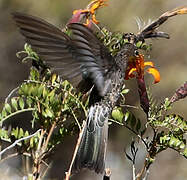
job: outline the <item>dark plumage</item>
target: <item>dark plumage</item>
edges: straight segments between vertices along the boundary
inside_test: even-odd
[[[73,171],[78,171],[82,168],[86,167],[93,170],[98,173],[102,173],[104,169],[108,132],[108,119],[111,113],[112,109],[115,105],[120,95],[121,90],[124,83],[125,72],[129,58],[135,58],[135,53],[136,47],[130,43],[126,43],[121,49],[115,57],[111,56],[108,50],[98,39],[91,30],[82,24],[74,23],[67,25],[68,28],[71,32],[71,36],[69,36],[56,27],[39,18],[38,18],[20,13],[13,13],[13,17],[17,25],[20,29],[21,34],[25,37],[27,42],[31,45],[33,50],[37,53],[40,58],[45,61],[48,66],[55,72],[59,74],[64,79],[66,79],[72,83],[74,87],[78,87],[85,86],[87,90],[94,86],[91,95],[92,102],[91,103],[87,119],[86,124],[83,130],[83,135],[81,141],[73,166]]]

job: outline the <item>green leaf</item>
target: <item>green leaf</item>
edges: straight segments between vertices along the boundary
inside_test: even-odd
[[[36,144],[37,146],[38,142],[38,137],[35,136],[34,139],[34,144]]]
[[[121,108],[114,108],[112,112],[112,117],[116,120],[120,122],[122,122],[124,116],[122,111]]]
[[[25,131],[24,137],[25,137],[29,136],[29,132],[27,131]],[[24,140],[24,144],[25,143],[29,142],[29,139],[25,139],[27,140]]]
[[[62,136],[64,133],[64,127],[63,127],[59,129],[59,132]]]
[[[138,41],[136,44],[136,47],[139,48],[141,47],[142,43],[142,41]]]
[[[8,131],[3,129],[0,129],[0,139],[3,138],[9,139],[8,138]]]
[[[27,104],[29,108],[33,106],[32,105],[33,102],[31,98],[27,98],[26,100],[26,104]]]
[[[30,88],[32,88],[32,93],[31,93],[34,97],[38,97],[39,99],[40,95],[38,92],[38,86],[34,86]]]
[[[52,102],[54,98],[55,94],[55,89],[53,89],[48,95],[50,102]]]
[[[7,115],[7,113],[4,107],[1,114],[3,116],[1,117],[6,117]]]
[[[183,152],[183,154],[186,158],[187,156],[187,148],[185,148]]]
[[[178,139],[172,136],[171,137],[169,142],[169,146],[172,146],[170,147],[176,146],[177,142],[178,144]]]
[[[123,89],[121,93],[124,94],[126,94],[131,90],[127,89]]]
[[[57,78],[57,75],[55,74],[53,74],[51,79],[52,83],[53,84],[54,84]]]
[[[31,138],[30,139],[30,147],[33,148],[34,146],[34,141],[33,137]]]
[[[187,121],[185,120],[180,116],[175,114],[172,114],[170,115],[165,116],[163,121],[157,121],[157,124],[162,127],[168,128],[169,130],[177,132],[178,130],[178,133],[180,129],[181,131],[186,132],[187,130]]]
[[[55,115],[53,113],[52,110],[48,109],[47,107],[45,111],[47,116],[51,118]]]
[[[24,95],[28,96],[32,96],[33,94],[34,88],[34,84],[29,84],[25,85],[27,86],[26,90],[27,88],[27,93],[26,91]]]
[[[48,92],[46,88],[44,88],[43,91],[43,98],[46,98],[48,94]]]
[[[165,109],[167,110],[171,109],[171,101],[170,103],[169,98],[166,98],[164,104]]]
[[[18,138],[20,138],[24,137],[24,132],[22,128],[19,129],[19,134]]]
[[[15,130],[14,127],[11,132],[11,135],[15,136],[16,139],[18,139],[19,134],[19,130],[17,126]]]
[[[141,46],[142,49],[147,50],[147,44],[145,43],[144,42]]]
[[[30,75],[30,79],[36,81],[40,80],[39,79],[39,73],[35,68],[31,68]]]
[[[185,149],[185,144],[183,143],[182,142],[179,148],[181,149]]]
[[[170,140],[170,137],[166,135],[162,136],[160,138],[160,144],[164,144],[167,143],[168,140]]]
[[[24,95],[28,93],[28,87],[25,83],[21,85],[18,92],[20,95]]]
[[[11,101],[12,107],[17,111],[18,110],[18,106],[16,98],[12,98]]]
[[[10,113],[11,113],[11,106],[7,103],[5,103],[4,107],[7,112]]]
[[[24,102],[23,98],[19,98],[19,102],[18,100],[20,108],[23,109],[24,109]]]
[[[39,99],[41,96],[42,96],[44,87],[43,84],[38,87],[37,88],[37,95]]]
[[[24,134],[25,137],[29,136],[29,132],[27,131],[25,131],[25,136]]]
[[[128,110],[125,114],[125,116],[124,121],[127,122],[128,121],[130,116],[130,112]]]

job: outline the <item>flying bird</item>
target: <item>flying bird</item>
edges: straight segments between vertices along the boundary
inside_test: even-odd
[[[71,23],[66,26],[71,33],[68,35],[60,29],[49,23],[37,17],[16,12],[12,14],[15,21],[26,41],[38,55],[49,67],[63,79],[65,79],[72,83],[75,88],[81,88],[83,86],[84,91],[92,88],[90,96],[90,105],[85,126],[84,126],[80,143],[73,165],[73,170],[78,171],[82,168],[88,168],[95,171],[97,173],[103,173],[105,166],[105,161],[108,133],[108,120],[115,105],[120,96],[120,93],[124,84],[125,78],[125,74],[127,67],[128,61],[136,58],[139,54],[137,48],[133,43],[135,36],[130,33],[124,37],[128,37],[129,42],[125,43],[114,57],[110,53],[109,51],[98,38],[93,31],[83,24],[77,23]]]

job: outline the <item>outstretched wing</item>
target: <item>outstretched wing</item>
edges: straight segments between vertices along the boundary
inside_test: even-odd
[[[76,87],[83,81],[87,80],[91,80],[91,84],[95,85],[100,95],[103,96],[107,93],[107,90],[109,86],[109,79],[106,78],[108,73],[110,69],[116,67],[115,62],[112,57],[107,50],[98,39],[91,30],[86,27],[85,25],[77,23],[68,24],[68,28],[71,32],[71,36],[69,36],[53,25],[39,18],[28,15],[21,13],[13,13],[13,17],[17,25],[20,29],[21,34],[25,37],[27,42],[31,45],[33,50],[37,53],[40,58],[45,61],[48,66],[50,67],[64,79],[66,79],[72,83]]]

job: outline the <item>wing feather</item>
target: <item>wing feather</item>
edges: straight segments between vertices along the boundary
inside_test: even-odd
[[[58,28],[51,24],[39,18],[32,16],[20,13],[13,13],[13,17],[17,25],[20,29],[21,34],[26,38],[26,42],[28,42],[36,52],[41,59],[63,78],[69,80],[73,85],[78,86],[79,83],[86,78],[91,79],[93,82],[88,84],[94,84],[102,97],[107,93],[103,93],[106,88],[105,87],[106,82],[108,82],[106,78],[106,74],[109,70],[115,66],[115,62],[110,54],[106,48],[102,44],[98,39],[94,33],[83,24],[75,23],[70,24],[67,26],[72,33],[70,37]],[[75,79],[78,80],[75,83]]]

